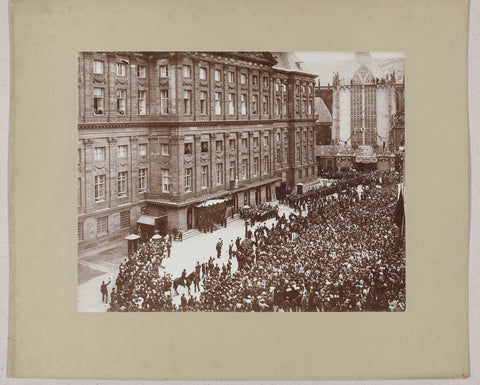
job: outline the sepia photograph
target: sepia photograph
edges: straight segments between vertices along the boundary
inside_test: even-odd
[[[78,252],[77,311],[82,312],[402,312],[406,310],[406,294],[405,73],[405,54],[398,52],[110,52],[82,52],[78,54]]]

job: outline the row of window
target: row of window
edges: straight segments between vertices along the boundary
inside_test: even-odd
[[[104,161],[106,158],[106,147],[95,147],[94,152],[94,159],[97,161]],[[117,158],[128,158],[128,145],[119,145],[117,149]],[[140,156],[147,156],[147,144],[139,144],[138,148]],[[81,162],[81,151],[82,150],[78,149],[78,161]],[[167,146],[167,156],[168,154],[168,144]]]
[[[192,192],[193,168],[186,168],[184,176],[184,192]],[[201,188],[203,189],[209,187],[209,165],[203,165],[200,170]],[[216,163],[216,185],[224,185],[224,176],[223,163]],[[248,175],[248,159],[242,159],[241,162],[240,175],[240,179],[246,180]],[[236,172],[236,161],[230,161],[229,168],[229,181],[235,181],[237,177]],[[259,174],[259,157],[253,157],[253,177],[257,177]],[[263,174],[269,174],[269,156],[265,154],[263,164]]]
[[[107,216],[97,218],[97,236],[105,235],[109,233],[108,216]],[[120,228],[125,229],[129,228],[131,223],[130,214],[130,210],[126,211],[120,212]],[[77,236],[78,240],[84,240],[84,223],[79,221],[77,231]]]
[[[94,159],[97,161],[104,161],[106,158],[106,147],[95,147],[94,154]],[[117,154],[118,158],[126,158],[128,153],[128,145],[119,145]],[[184,143],[184,154],[189,155],[193,154],[193,143]],[[165,143],[161,143],[161,156],[169,156],[169,144]],[[139,156],[147,156],[147,144],[139,144]],[[202,153],[207,153],[209,150],[209,141],[201,141],[200,144]],[[223,140],[217,140],[215,143],[215,149],[217,153],[223,151]],[[234,150],[236,149],[236,139],[229,139],[229,149]],[[244,150],[248,148],[248,138],[241,138],[241,145]],[[259,137],[253,137],[253,148],[259,148]],[[263,136],[263,146],[269,146],[269,136]],[[278,131],[276,134],[276,140],[278,144],[281,139],[281,135]],[[300,133],[296,132],[296,143],[300,143]],[[305,144],[307,140],[307,133],[303,131],[303,140]],[[309,131],[309,136],[312,141],[313,138],[313,131]],[[81,151],[79,148],[79,162]],[[286,141],[286,134],[284,134],[284,138]]]
[[[94,180],[94,194],[95,202],[101,202],[105,201],[106,193],[106,175],[95,175]],[[117,191],[118,197],[127,197],[128,176],[128,172],[118,172],[117,181]],[[147,169],[140,169],[138,176],[138,183],[139,193],[147,192]],[[186,168],[184,175],[184,186],[185,192],[191,192],[192,188],[193,168]],[[209,188],[209,165],[203,165],[200,170],[201,184],[201,188]],[[162,169],[162,190],[165,194],[170,192],[170,173],[168,169]],[[216,163],[216,185],[224,185],[224,174],[223,163]],[[245,181],[248,176],[248,159],[241,159],[240,178]],[[237,177],[236,172],[236,161],[230,161],[229,168],[229,175],[230,181],[234,181]],[[259,176],[259,157],[253,157],[253,177]],[[266,154],[263,159],[262,168],[263,174],[269,174],[269,158]],[[82,203],[81,188],[81,180],[79,177],[78,182],[78,199],[79,207]],[[276,156],[276,162],[280,164],[280,150],[278,149]],[[287,156],[287,148],[285,148],[284,156]]]
[[[105,103],[104,98],[105,92],[104,88],[97,87],[93,89],[93,106],[95,115],[103,115]],[[138,115],[147,115],[147,91],[138,89],[137,110]],[[193,110],[192,90],[185,90],[183,93],[183,111],[184,115],[191,115]],[[123,116],[126,112],[126,90],[117,90],[116,99],[117,112]],[[199,100],[199,111],[200,115],[207,115],[209,110],[208,95],[207,91],[200,91]],[[163,115],[169,114],[168,96],[168,90],[160,90],[160,114]],[[287,115],[287,99],[274,98],[274,114],[279,115],[281,110],[283,115]],[[229,93],[226,100],[228,113],[230,115],[235,115],[237,107],[235,97],[236,99],[236,93]],[[222,115],[222,92],[214,92],[214,115]],[[247,94],[241,94],[239,110],[240,115],[247,115],[248,107],[248,98]],[[269,114],[269,97],[266,95],[262,95],[262,114]],[[258,114],[258,95],[252,95],[251,112],[254,115]],[[302,99],[302,113],[305,114],[307,109],[307,101]],[[308,113],[310,116],[313,112],[313,101],[308,102]],[[299,114],[299,101],[297,98],[296,103],[296,114]]]
[[[93,63],[93,73],[96,74],[104,74],[105,72],[105,68],[104,61],[100,60],[94,60]],[[121,76],[123,77],[127,75],[127,62],[119,62],[121,63],[116,63],[116,72],[117,76]],[[144,65],[138,65],[137,68],[137,77],[140,78],[146,78],[146,66]]]
[[[93,65],[93,72],[96,74],[104,74],[104,61],[98,60],[94,60]],[[116,63],[116,72],[117,76],[126,76],[127,67],[127,63],[122,62],[120,63]],[[307,93],[307,89],[310,94],[313,92],[313,86],[309,84],[307,88],[305,85],[295,84],[295,93]],[[146,66],[142,65],[137,65],[137,78],[146,78]],[[183,65],[183,78],[192,78],[192,67],[189,65]],[[168,77],[168,65],[159,65],[159,71],[160,77],[164,78]],[[199,76],[200,80],[207,80],[208,69],[204,67],[199,67]],[[282,92],[286,92],[286,84],[276,81],[275,84],[275,91],[279,93],[282,88]],[[236,77],[234,71],[227,71],[227,81],[230,83],[235,83]],[[222,71],[218,69],[214,69],[214,81],[222,81]],[[240,84],[245,85],[247,82],[247,74],[241,71],[240,76]],[[268,88],[269,80],[268,76],[263,76],[263,87]],[[254,74],[252,77],[252,85],[258,85],[258,75]]]
[[[95,175],[94,180],[94,196],[95,202],[100,202],[105,201],[106,193],[106,175]],[[118,197],[127,197],[128,176],[128,172],[123,171],[118,173],[117,178],[117,191]],[[146,168],[142,169],[139,169],[138,176],[138,185],[139,193],[143,193],[147,191],[147,169]],[[81,198],[81,180],[79,177],[78,182],[78,202],[80,206],[82,202]]]
[[[105,110],[104,106],[105,106],[104,98],[105,92],[104,88],[93,88],[93,106],[95,115],[103,115]],[[116,102],[117,112],[123,116],[126,112],[126,99],[127,95],[126,90],[122,89],[117,90],[116,97]],[[147,112],[146,105],[147,92],[144,90],[138,90],[137,107],[137,111],[138,115],[146,115]]]

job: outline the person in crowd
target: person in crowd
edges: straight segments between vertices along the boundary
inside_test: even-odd
[[[105,281],[102,281],[102,282],[100,290],[102,294],[102,302],[104,303],[108,303],[108,286],[111,282],[111,277],[107,283],[105,283]]]
[[[151,242],[143,245],[133,256],[120,265],[116,294],[112,292],[110,311],[293,311],[311,312],[332,311],[405,311],[405,237],[395,225],[393,215],[397,201],[397,187],[398,175],[360,174],[350,171],[340,172],[335,184],[308,191],[300,195],[288,196],[286,200],[297,213],[279,216],[273,213],[271,218],[278,218],[271,226],[264,225],[260,211],[256,212],[258,224],[245,239],[237,238],[229,254],[237,261],[238,269],[233,272],[231,258],[221,268],[212,256],[206,263],[195,265],[194,289],[200,291],[198,299],[182,296],[178,308],[173,302],[170,291],[172,279],[167,273],[159,278],[157,263],[167,251],[164,243],[155,245]],[[362,199],[358,196],[357,185],[362,185]],[[382,185],[378,187],[378,178],[382,177]],[[303,215],[297,215],[300,207]]]

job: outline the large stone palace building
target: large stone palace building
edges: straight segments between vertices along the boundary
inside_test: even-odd
[[[136,229],[138,220],[155,227],[160,217],[165,228],[186,230],[196,226],[195,208],[207,202],[229,200],[236,212],[240,207],[275,200],[277,194],[284,194],[287,188],[316,178],[314,88],[315,76],[302,71],[301,65],[292,54],[264,52],[85,52],[78,55],[78,231],[79,249],[87,248],[102,240],[115,239]]]
[[[356,52],[354,59],[334,75],[332,85],[322,90],[331,100],[332,129],[331,134],[331,145],[317,145],[317,158],[321,168],[363,168],[367,167],[380,170],[393,170],[395,166],[395,152],[402,146],[404,135],[404,82],[402,78],[399,82],[394,69],[387,71],[379,67],[369,52]]]

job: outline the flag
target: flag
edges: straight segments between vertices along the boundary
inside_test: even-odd
[[[400,190],[399,195],[394,214],[394,219],[395,223],[400,230],[403,235],[404,227],[404,218],[405,214],[404,209],[404,202],[403,193],[401,189]]]

